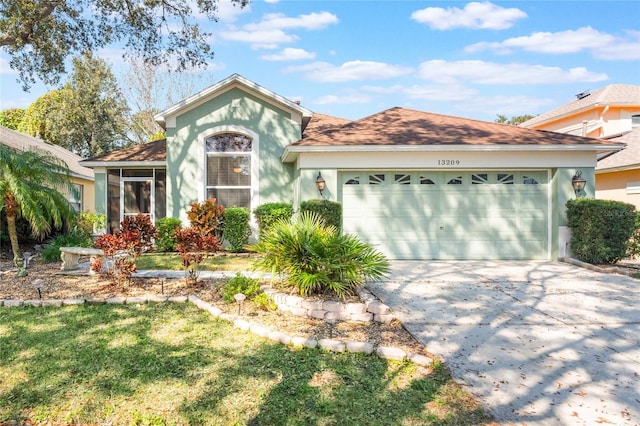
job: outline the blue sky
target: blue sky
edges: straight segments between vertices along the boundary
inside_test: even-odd
[[[509,116],[541,113],[572,100],[577,93],[616,83],[640,84],[640,1],[528,1],[506,2],[407,1],[278,1],[255,1],[244,10],[221,3],[219,22],[202,22],[213,34],[211,42],[215,57],[208,70],[184,76],[195,80],[199,90],[236,72],[314,111],[351,119],[357,119],[395,106],[492,121],[500,114]],[[0,108],[24,107],[51,88],[38,84],[25,94],[7,65],[5,52],[0,55]],[[117,75],[125,70],[118,49],[113,47],[99,53],[112,64]],[[168,107],[159,101],[158,108]]]

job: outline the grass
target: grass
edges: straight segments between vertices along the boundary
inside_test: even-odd
[[[415,425],[480,424],[489,420],[478,407],[450,378],[446,369],[439,363],[428,369],[406,362],[385,361],[374,356],[327,353],[314,349],[293,349],[232,328],[227,322],[213,318],[189,304],[146,304],[134,305],[71,306],[60,308],[0,308],[0,422],[45,422],[49,424],[192,425],[383,425],[396,424]]]
[[[255,257],[247,256],[223,255],[208,257],[202,265],[202,270],[219,271],[245,271],[251,269]],[[136,263],[139,270],[183,270],[182,262],[180,256],[175,253],[149,253],[140,257]]]

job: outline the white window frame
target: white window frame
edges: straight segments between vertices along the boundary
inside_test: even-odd
[[[83,199],[84,193],[84,185],[75,183],[71,183],[72,187],[69,193],[69,199],[70,204],[75,208],[77,212],[82,212],[84,205]],[[80,207],[76,208],[76,206],[77,205]],[[78,198],[75,197],[78,195]]]

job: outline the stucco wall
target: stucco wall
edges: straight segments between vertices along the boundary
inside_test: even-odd
[[[632,170],[604,173],[597,174],[596,189],[596,198],[620,201],[635,205],[637,210],[640,210],[640,194],[627,194],[626,185],[631,182],[640,182],[640,170]]]
[[[205,197],[205,151],[204,140],[209,136],[227,131],[233,131],[247,134],[253,138],[253,153],[252,194],[252,209],[266,202],[279,201],[294,202],[293,165],[283,164],[280,159],[286,145],[300,139],[300,126],[292,118],[290,113],[260,98],[238,88],[233,88],[176,117],[175,128],[167,129],[167,215],[186,219],[186,210],[190,203],[203,201]]]

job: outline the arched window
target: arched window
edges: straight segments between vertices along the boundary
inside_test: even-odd
[[[237,133],[221,133],[206,138],[206,192],[207,198],[216,198],[218,203],[226,207],[251,207],[251,183],[252,139],[248,136]]]

